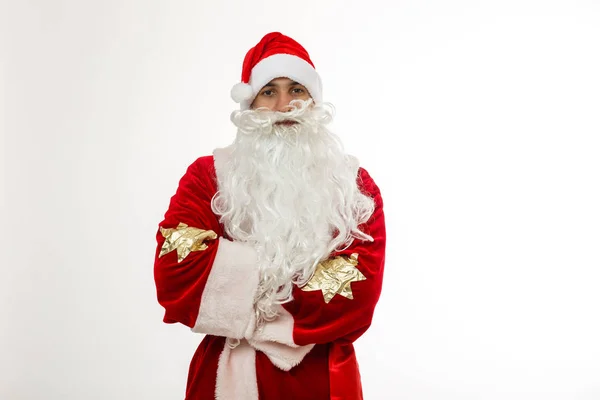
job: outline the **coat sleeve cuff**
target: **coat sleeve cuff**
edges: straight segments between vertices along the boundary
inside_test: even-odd
[[[267,322],[254,332],[249,342],[253,347],[267,355],[271,362],[281,370],[288,371],[292,368],[301,363],[303,359],[313,348],[315,344],[310,344],[302,346],[295,344],[293,338],[294,320],[291,314],[281,306],[279,306],[279,316],[273,321]]]
[[[217,252],[205,287],[202,296],[198,316],[192,331],[231,338],[241,339],[252,334],[255,324],[254,299],[259,283],[259,274],[256,251],[250,244],[239,242],[233,242],[221,237],[219,239]]]

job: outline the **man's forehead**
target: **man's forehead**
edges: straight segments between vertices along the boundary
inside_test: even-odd
[[[297,82],[285,77],[280,77],[272,80],[265,85],[263,86],[288,86],[299,85],[301,84]]]

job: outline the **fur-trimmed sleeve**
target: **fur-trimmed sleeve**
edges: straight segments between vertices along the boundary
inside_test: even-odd
[[[257,258],[255,249],[248,244],[227,240],[223,235],[217,216],[211,211],[211,200],[216,191],[216,183],[213,156],[196,159],[181,179],[176,193],[171,199],[168,210],[156,233],[157,246],[155,255],[154,274],[158,300],[165,310],[164,323],[182,323],[197,332],[242,339],[248,329],[253,329],[254,323],[253,299],[258,286]]]

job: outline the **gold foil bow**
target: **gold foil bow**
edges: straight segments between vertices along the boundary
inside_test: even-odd
[[[178,257],[178,262],[180,262],[187,257],[188,254],[193,251],[203,251],[208,247],[204,242],[204,240],[212,240],[218,237],[214,231],[210,230],[205,230],[188,226],[187,224],[181,223],[175,228],[166,228],[160,227],[160,232],[165,238],[165,239],[158,257],[160,257],[176,249]]]
[[[309,281],[300,289],[307,291],[321,290],[326,304],[329,303],[334,296],[338,294],[349,299],[353,299],[353,295],[350,283],[365,280],[366,278],[356,267],[358,264],[358,254],[353,252],[350,257],[343,255],[323,261],[317,265],[315,272]]]

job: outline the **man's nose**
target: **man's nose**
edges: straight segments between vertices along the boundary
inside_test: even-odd
[[[290,102],[292,101],[292,96],[288,93],[283,93],[279,96],[278,97],[276,107],[276,111],[282,112],[286,112],[291,110],[292,106],[290,106]]]

